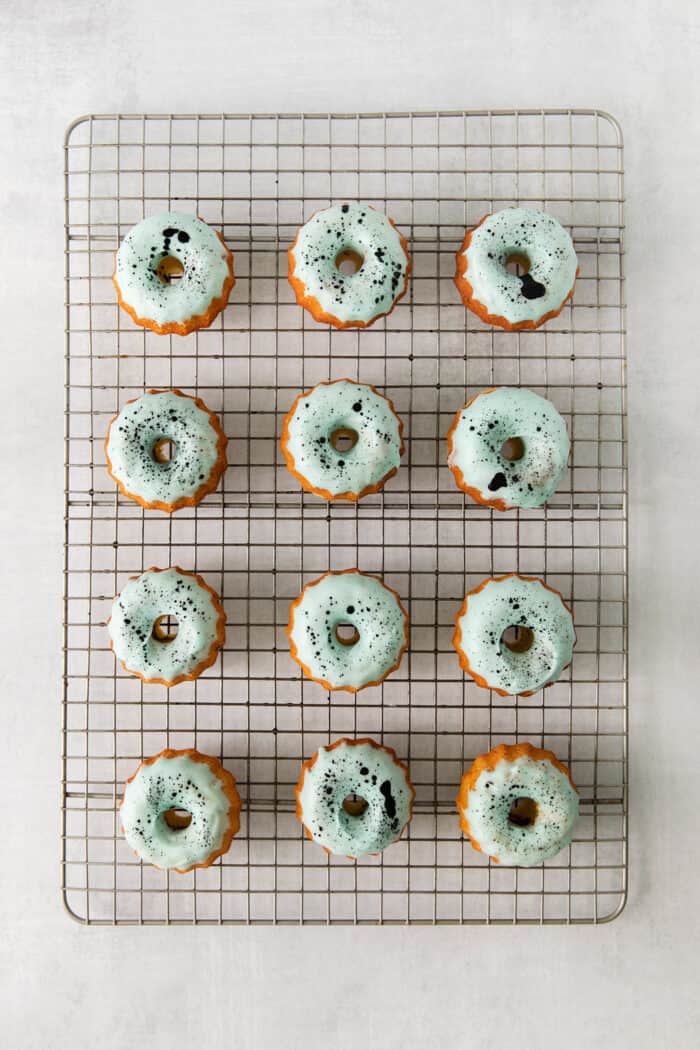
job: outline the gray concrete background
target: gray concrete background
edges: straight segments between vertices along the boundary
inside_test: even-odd
[[[0,1043],[14,1050],[188,1046],[271,1048],[461,1046],[516,1042],[523,1050],[604,1045],[617,1050],[698,1046],[698,936],[697,735],[700,724],[697,684],[698,509],[700,481],[694,442],[700,372],[697,325],[700,280],[693,253],[700,244],[697,197],[700,144],[698,56],[700,7],[680,0],[571,3],[542,0],[418,3],[222,0],[166,3],[5,0],[0,7],[0,210],[2,402],[0,441],[4,487],[0,510],[2,575],[0,757]],[[631,897],[623,917],[600,929],[83,929],[64,916],[59,897],[59,834],[63,372],[62,137],[69,120],[83,112],[339,110],[549,106],[601,106],[620,119],[626,139],[631,508]]]

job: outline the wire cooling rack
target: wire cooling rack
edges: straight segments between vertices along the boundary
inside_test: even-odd
[[[626,476],[623,261],[623,174],[621,134],[613,118],[597,111],[533,111],[327,115],[88,116],[73,123],[66,136],[67,409],[63,879],[64,899],[71,915],[86,923],[589,923],[610,920],[623,908],[626,890]],[[301,222],[332,201],[360,199],[388,212],[407,237],[415,266],[407,295],[390,317],[367,331],[336,331],[316,323],[296,305],[286,278],[286,250]],[[573,462],[555,498],[542,510],[492,513],[461,495],[446,465],[446,432],[455,411],[478,390],[498,384],[524,384],[551,399],[567,421],[573,441]],[[546,209],[570,229],[582,268],[573,302],[543,330],[513,334],[490,328],[464,310],[452,281],[455,254],[466,229],[493,209],[516,203]],[[539,869],[493,866],[462,837],[454,804],[461,774],[474,757],[497,743],[524,740],[552,749],[570,767],[582,795],[582,814],[572,846]],[[331,505],[304,493],[282,463],[277,441],[283,416],[300,390],[341,376],[375,384],[392,398],[406,425],[408,454],[384,492],[353,505]],[[142,759],[167,747],[194,747],[220,758],[236,777],[245,803],[241,831],[221,863],[184,876],[141,865],[121,836],[117,809],[125,781]],[[146,388],[172,386],[197,394],[223,418],[231,463],[219,492],[171,517],[143,510],[119,495],[106,472],[102,445],[111,416]],[[237,281],[229,306],[210,328],[184,338],[158,336],[135,326],[117,306],[110,279],[115,249],[130,226],[149,214],[170,208],[198,214],[222,232],[234,255]],[[514,571],[543,576],[573,607],[578,639],[573,664],[556,685],[529,698],[498,698],[464,678],[451,644],[454,617],[466,592],[487,575]],[[381,575],[402,597],[411,615],[411,647],[400,668],[382,685],[356,694],[330,693],[301,677],[284,636],[289,606],[304,584],[327,570],[354,567]],[[406,836],[379,856],[353,862],[330,857],[304,837],[294,814],[293,790],[303,758],[342,734],[386,741],[408,762],[417,793],[415,814]],[[229,622],[223,656],[195,682],[174,687],[146,686],[116,667],[105,628],[111,602],[130,574],[173,564],[200,572],[222,596]]]

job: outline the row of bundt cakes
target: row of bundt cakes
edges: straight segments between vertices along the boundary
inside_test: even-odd
[[[579,810],[579,794],[568,769],[550,752],[526,743],[502,744],[477,757],[462,778],[456,802],[462,830],[474,847],[498,863],[529,867],[544,862],[570,843]],[[227,851],[240,827],[241,801],[234,776],[213,758],[192,749],[167,750],[142,762],[127,782],[120,809],[125,839],[141,859],[159,868],[184,872],[207,866]],[[328,853],[355,859],[378,854],[399,839],[411,818],[415,793],[407,768],[392,749],[369,739],[341,739],[320,749],[303,765],[296,789],[296,813],[308,836]]]
[[[340,328],[367,327],[390,312],[406,292],[411,266],[406,240],[385,214],[364,203],[344,203],[317,211],[299,230],[288,252],[288,278],[298,302],[319,322]],[[476,227],[468,231],[456,256],[455,284],[465,305],[485,322],[510,330],[535,329],[558,314],[573,293],[579,267],[570,236],[554,217],[534,209],[510,207],[484,217]],[[113,277],[119,303],[137,324],[161,334],[186,334],[208,326],[225,307],[235,281],[232,255],[219,233],[193,215],[169,212],[147,217],[129,231],[118,249]],[[508,265],[517,265],[517,272],[511,272]]]
[[[377,577],[354,569],[326,573],[308,584],[291,604],[287,631],[291,655],[307,677],[329,690],[356,692],[382,683],[399,665],[409,643],[409,619],[398,594]],[[576,638],[571,612],[559,593],[540,580],[515,573],[486,579],[467,594],[456,617],[453,641],[462,668],[478,685],[503,695],[529,695],[556,681],[571,661]],[[147,683],[170,687],[195,679],[214,662],[225,640],[225,612],[217,595],[200,575],[175,566],[164,569],[152,568],[129,579],[113,603],[107,623],[111,647],[124,669]]]
[[[552,497],[565,470],[571,449],[565,422],[550,401],[525,388],[498,387],[481,391],[457,412],[447,434],[447,461],[459,487],[481,504],[499,510],[539,507]],[[372,386],[342,379],[322,383],[298,396],[284,419],[280,444],[288,468],[306,490],[328,500],[357,501],[380,490],[397,471],[405,449],[403,424],[391,401]],[[104,446],[108,471],[124,495],[146,508],[172,513],[184,507],[193,507],[217,487],[227,465],[226,452],[227,440],[217,416],[198,398],[175,390],[151,390],[126,404],[110,424]]]

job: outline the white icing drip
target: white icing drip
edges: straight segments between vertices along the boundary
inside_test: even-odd
[[[341,743],[335,748],[320,748],[313,766],[305,769],[302,788],[298,796],[302,812],[301,818],[314,840],[332,853],[356,858],[379,852],[398,839],[410,817],[412,794],[405,772],[385,749],[368,743],[354,745]],[[366,810],[359,816],[349,815],[343,807],[344,798],[355,793],[368,803]]]
[[[220,614],[212,596],[195,578],[174,568],[161,571],[148,570],[135,579],[130,579],[114,602],[108,627],[115,655],[130,672],[144,676],[146,681],[161,679],[167,682],[192,673],[210,652],[216,640]],[[178,623],[177,635],[172,641],[166,642],[153,637],[153,628],[156,620],[166,616],[174,617]]]
[[[399,234],[386,215],[365,204],[351,203],[329,207],[316,213],[300,229],[296,243],[290,251],[295,263],[294,276],[303,283],[306,295],[316,299],[324,312],[342,323],[362,322],[367,324],[388,311],[403,293],[408,262]],[[335,264],[340,252],[349,250],[356,253],[363,259],[362,267],[354,274],[343,274]]]
[[[227,252],[213,229],[195,216],[171,211],[146,218],[127,233],[118,250],[115,274],[122,298],[136,313],[139,318],[151,320],[161,326],[184,323],[191,318],[206,313],[213,300],[221,297],[226,280],[230,277]],[[183,263],[184,271],[179,281],[168,283],[163,281],[158,273],[158,265],[169,255]],[[172,237],[166,238],[165,230],[174,230]]]
[[[570,443],[565,423],[555,407],[547,400],[527,389],[502,387],[479,395],[472,403],[461,410],[456,428],[452,433],[449,465],[462,473],[465,484],[477,490],[485,500],[501,500],[509,507],[536,507],[542,505],[554,494],[568,462]],[[504,442],[515,437],[521,438],[525,447],[522,458],[510,461],[500,453]]]
[[[288,438],[286,444],[287,452],[293,457],[295,469],[315,488],[325,490],[334,495],[347,492],[359,494],[369,487],[377,485],[400,464],[402,445],[399,420],[387,400],[370,387],[347,380],[340,380],[330,384],[318,386],[300,399],[293,414],[287,421]],[[340,429],[354,430],[358,436],[357,444],[346,451],[338,452],[331,442],[331,434]]]
[[[468,262],[465,278],[472,287],[474,298],[485,306],[491,315],[504,317],[511,324],[537,320],[550,311],[559,309],[573,286],[577,269],[577,259],[570,236],[554,217],[535,209],[507,208],[489,216],[481,225],[472,231],[470,244],[465,254]],[[530,261],[529,278],[544,287],[544,295],[528,299],[522,292],[528,286],[505,268],[506,259],[513,254],[525,255]]]
[[[219,435],[212,424],[209,414],[198,406],[194,399],[171,391],[146,394],[125,406],[111,425],[107,447],[112,473],[132,495],[138,496],[148,504],[159,502],[171,505],[184,498],[191,498],[209,477],[217,461]],[[168,462],[160,463],[154,457],[154,447],[164,438],[171,439],[175,446],[173,458]]]
[[[493,770],[484,770],[468,794],[466,807],[459,810],[468,822],[471,835],[485,853],[503,864],[523,866],[537,865],[554,856],[571,841],[579,810],[579,797],[566,775],[548,760],[537,760],[527,754],[512,761],[501,759]],[[536,803],[536,815],[532,825],[520,826],[510,821],[509,816],[513,804],[517,798],[528,798]]]
[[[472,671],[487,682],[490,687],[513,695],[537,690],[558,679],[565,667],[570,663],[576,638],[571,614],[560,597],[537,580],[525,580],[513,575],[499,580],[491,579],[482,590],[467,595],[467,610],[457,618],[461,633],[461,650],[466,656]],[[501,640],[502,633],[510,626],[528,627],[535,633],[532,644],[526,652],[512,652]]]
[[[184,754],[174,757],[161,756],[149,765],[142,765],[131,782],[127,784],[120,812],[125,836],[129,844],[143,860],[163,869],[177,868],[183,870],[204,862],[221,844],[229,825],[228,813],[231,803],[225,793],[221,782],[206,763],[195,761]],[[183,809],[192,816],[188,827],[175,830],[168,825],[162,815],[170,809]]]
[[[299,604],[291,610],[290,637],[296,647],[297,659],[310,670],[312,677],[329,683],[332,688],[359,689],[382,678],[394,667],[406,646],[405,630],[408,619],[395,595],[376,578],[354,571],[345,573],[330,573],[305,588]],[[354,645],[344,645],[336,638],[336,627],[340,624],[352,625],[360,635]]]

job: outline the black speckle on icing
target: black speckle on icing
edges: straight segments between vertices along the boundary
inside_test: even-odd
[[[388,817],[393,820],[396,814],[396,803],[392,793],[392,788],[390,780],[384,780],[380,786],[380,791],[385,799],[385,809]]]
[[[519,276],[521,283],[521,293],[526,299],[531,300],[543,297],[546,292],[545,286],[533,279],[529,272]]]

